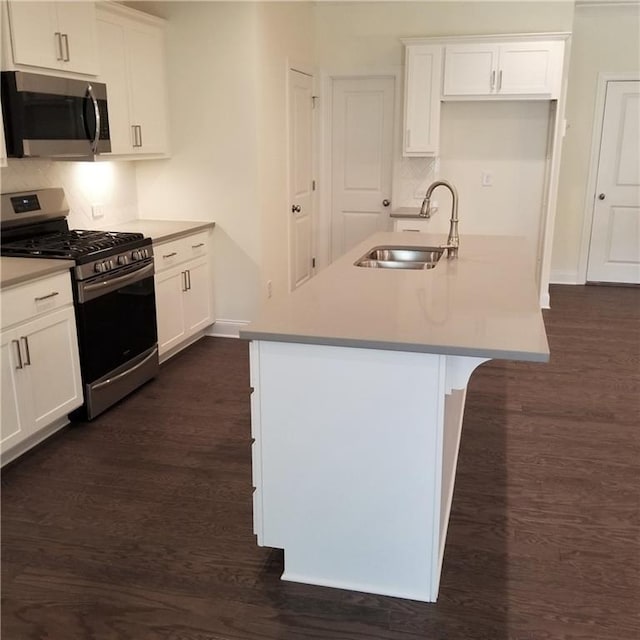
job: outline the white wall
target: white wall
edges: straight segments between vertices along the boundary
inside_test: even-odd
[[[286,290],[287,264],[286,85],[287,60],[311,66],[313,49],[311,3],[162,2],[132,4],[168,19],[168,71],[172,157],[168,160],[138,164],[138,197],[141,218],[211,219],[216,222],[214,249],[215,308],[217,320],[245,321],[253,318],[266,291],[266,280],[272,280],[274,293]]]
[[[544,32],[571,32],[574,2],[473,2],[445,2],[319,3],[316,7],[316,45],[318,65],[329,75],[340,75],[391,72],[399,79],[396,109],[393,169],[393,207],[419,206],[429,183],[437,177],[450,179],[459,190],[460,233],[513,233],[530,237],[533,245],[537,245],[541,215],[550,103],[445,103],[442,110],[441,127],[441,157],[438,165],[431,159],[403,157],[401,151],[401,129],[403,82],[403,58],[402,37]],[[435,195],[441,210],[432,220],[434,232],[447,232],[451,198],[440,188]],[[493,175],[494,187],[481,187],[481,171],[490,171]],[[323,226],[327,227],[331,212],[324,210]],[[322,259],[327,261],[328,245],[322,245]]]
[[[583,283],[585,273],[579,274],[580,251],[583,241],[588,241],[583,236],[587,184],[590,160],[598,72],[615,72],[640,71],[640,3],[610,6],[581,4],[576,7],[569,74],[566,116],[569,125],[563,148],[553,249],[551,280],[556,282]]]
[[[136,176],[134,163],[125,162],[73,162],[29,159],[8,159],[8,166],[0,169],[0,189],[2,193],[31,190],[50,187],[63,187],[70,207],[68,220],[70,228],[83,229],[105,228],[137,217],[137,205]],[[92,219],[91,204],[103,204],[105,217],[98,219]]]

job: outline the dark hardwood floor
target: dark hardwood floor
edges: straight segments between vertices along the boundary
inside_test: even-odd
[[[2,471],[2,640],[65,640],[485,640],[637,640],[640,635],[640,289],[629,288],[553,286],[552,310],[544,313],[552,355],[549,365],[491,361],[476,371],[470,384],[452,513],[438,603],[429,604],[279,581],[283,560],[281,551],[257,547],[252,533],[248,367],[247,343],[228,339],[204,339],[164,365],[158,378],[93,423],[68,428]]]

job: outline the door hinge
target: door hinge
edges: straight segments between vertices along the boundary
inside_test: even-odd
[[[317,96],[313,95],[312,97],[311,95],[312,103],[312,108],[315,109],[316,107],[316,102],[319,98],[319,96]]]
[[[312,268],[315,268],[316,264],[316,259],[314,256],[312,259]]]
[[[315,191],[316,189],[316,180],[312,180],[312,191]]]

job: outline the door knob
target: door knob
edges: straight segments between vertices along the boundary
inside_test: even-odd
[[[390,204],[390,200],[388,199],[384,199],[382,202],[382,203],[384,207],[388,207]]]
[[[300,213],[301,211],[301,206],[299,205],[293,205],[291,209],[292,211],[292,213]]]
[[[598,196],[599,201],[600,200],[604,200],[606,196],[605,195],[604,193],[600,193]]]

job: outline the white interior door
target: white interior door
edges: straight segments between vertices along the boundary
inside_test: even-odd
[[[312,77],[290,68],[289,73],[289,174],[290,204],[289,217],[289,264],[290,290],[294,289],[308,280],[312,274],[312,107]]]
[[[373,78],[364,77],[334,79],[332,90],[331,119],[331,194],[332,261],[374,232],[390,228],[389,207],[391,196],[393,120],[395,85],[395,78]]]
[[[593,282],[634,283],[640,284],[640,146],[640,81],[609,81],[607,85],[596,187],[587,273],[587,280]]]

